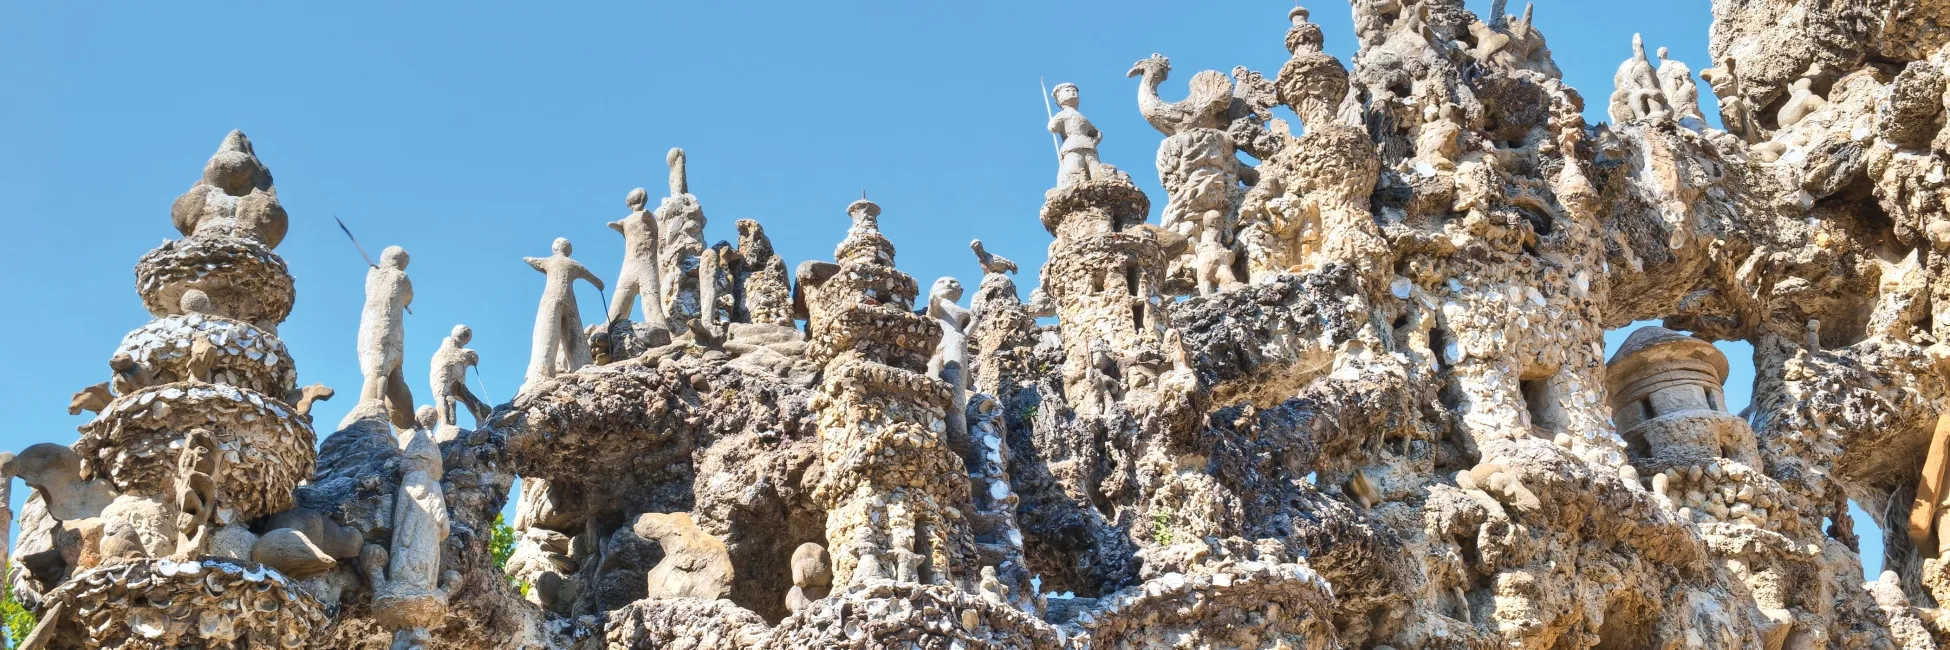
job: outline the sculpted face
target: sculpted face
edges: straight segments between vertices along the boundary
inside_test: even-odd
[[[470,342],[472,333],[471,328],[466,325],[463,324],[455,326],[451,332],[451,337],[455,340],[456,344],[464,346]]]
[[[572,245],[568,239],[564,238],[557,238],[552,245],[552,250],[556,255],[568,256],[572,254]]]
[[[381,259],[381,266],[383,267],[401,270],[406,269],[410,261],[410,257],[404,249],[398,246],[390,246],[382,252]]]
[[[1058,85],[1053,91],[1054,98],[1059,105],[1069,108],[1076,108],[1080,102],[1080,91],[1076,85],[1068,83],[1064,83]]]
[[[950,302],[958,302],[964,294],[964,287],[957,279],[950,277],[944,277],[937,280],[931,289],[930,294]]]

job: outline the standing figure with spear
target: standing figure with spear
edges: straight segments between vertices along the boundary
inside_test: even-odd
[[[380,263],[373,263],[340,219],[339,225],[367,261],[366,296],[358,331],[357,352],[363,379],[360,402],[383,401],[390,420],[395,427],[405,430],[416,427],[412,394],[403,376],[404,342],[404,314],[409,312],[413,296],[412,285],[405,271],[411,258],[402,247],[391,246],[382,251]]]
[[[1050,114],[1047,128],[1057,142],[1057,153],[1059,161],[1058,187],[1065,187],[1106,175],[1107,168],[1099,160],[1097,148],[1102,138],[1100,131],[1077,109],[1080,103],[1080,91],[1076,85],[1069,83],[1059,83],[1050,95],[1063,110]],[[1046,97],[1046,112],[1049,110]]]

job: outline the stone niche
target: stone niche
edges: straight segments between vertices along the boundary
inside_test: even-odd
[[[1706,341],[1652,325],[1633,332],[1607,365],[1607,382],[1614,424],[1627,444],[1632,463],[1654,471],[1700,459],[1727,458],[1755,465],[1760,461],[1754,435],[1744,419],[1728,411],[1722,387],[1730,369],[1726,357]]]

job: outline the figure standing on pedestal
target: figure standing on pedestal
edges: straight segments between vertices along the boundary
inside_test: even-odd
[[[630,215],[607,225],[625,237],[625,249],[623,265],[617,280],[618,288],[609,306],[608,322],[613,323],[627,319],[631,310],[631,301],[639,298],[643,309],[643,321],[655,327],[668,328],[659,270],[659,232],[655,217],[647,209],[647,190],[638,187],[627,195],[626,202],[632,211]]]
[[[572,245],[566,238],[557,238],[552,245],[552,255],[545,258],[523,258],[527,264],[547,276],[535,324],[530,362],[523,388],[556,375],[558,358],[566,361],[565,372],[591,364],[591,354],[588,348],[573,291],[573,282],[581,278],[601,290],[606,286],[600,279],[571,257]]]
[[[1050,118],[1047,129],[1060,138],[1058,187],[1066,187],[1080,182],[1099,178],[1106,167],[1100,162],[1097,149],[1103,134],[1078,109],[1080,102],[1080,90],[1075,84],[1065,82],[1057,85],[1052,92],[1053,97],[1062,109]]]
[[[438,626],[447,612],[447,590],[458,574],[441,572],[440,549],[450,530],[441,481],[444,472],[440,451],[431,434],[436,418],[433,407],[421,407],[418,427],[402,430],[399,441],[402,450],[400,486],[394,500],[390,548],[368,543],[361,559],[374,593],[373,609],[381,625],[394,631],[393,650],[423,647],[430,629]]]
[[[466,373],[469,367],[478,367],[478,353],[465,347],[471,340],[471,328],[463,324],[454,326],[450,336],[445,338],[432,359],[430,377],[434,407],[442,425],[458,426],[457,402],[465,404],[475,419],[477,426],[486,421],[491,409],[485,402],[473,394],[466,384]]]
[[[379,264],[369,269],[366,282],[366,301],[362,312],[357,342],[358,357],[363,379],[360,401],[384,399],[391,422],[402,430],[414,426],[410,387],[403,379],[402,367],[404,346],[403,313],[413,300],[412,284],[405,272],[409,262],[409,253],[397,246],[390,246],[382,252]]]

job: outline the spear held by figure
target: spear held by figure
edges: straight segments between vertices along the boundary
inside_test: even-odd
[[[1039,77],[1039,83],[1042,87],[1043,102],[1046,109],[1046,117],[1051,120],[1055,119],[1052,107],[1050,103],[1050,92],[1043,77]],[[1055,132],[1051,133],[1053,145],[1060,162],[1062,156],[1061,151],[1061,141]]]
[[[359,243],[346,225],[338,217],[334,216],[335,221],[361,255],[370,268],[378,268],[378,266],[367,253]],[[405,313],[411,315],[412,313],[410,306],[403,306]]]

